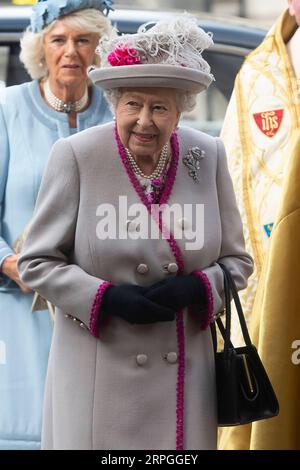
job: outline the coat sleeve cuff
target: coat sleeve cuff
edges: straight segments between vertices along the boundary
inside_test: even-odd
[[[97,338],[99,338],[99,321],[98,321],[100,313],[102,302],[103,296],[107,288],[108,288],[113,285],[111,282],[104,281],[106,282],[102,282],[98,288],[97,292],[95,296],[90,315],[89,330],[92,335]]]
[[[2,265],[4,261],[6,258],[15,254],[9,247],[6,248],[0,251],[0,286],[6,282],[4,281],[8,279],[4,274],[2,271]]]
[[[2,265],[5,259],[10,256],[15,255],[15,252],[8,247],[3,248],[5,249],[0,250],[0,272],[2,272]]]
[[[212,289],[211,286],[210,282],[206,274],[201,271],[193,271],[192,274],[198,277],[202,282],[204,286],[205,292],[205,305],[203,309],[201,312],[200,320],[201,330],[206,330],[212,321],[213,319],[214,306]]]

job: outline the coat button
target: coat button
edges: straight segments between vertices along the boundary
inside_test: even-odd
[[[182,230],[184,230],[188,229],[190,225],[187,218],[182,218],[178,219],[178,224],[181,229],[182,227]]]
[[[136,269],[139,274],[146,274],[149,270],[148,266],[145,264],[142,263],[138,265]]]
[[[138,224],[133,220],[127,220],[126,223],[127,232],[135,232],[138,228]]]
[[[169,263],[167,267],[167,271],[172,274],[173,274],[177,273],[178,269],[179,269],[177,263]]]
[[[166,358],[167,362],[169,362],[171,364],[175,364],[177,361],[178,357],[176,352],[170,352],[166,354]]]
[[[147,363],[148,359],[147,355],[143,354],[139,354],[138,356],[137,354],[136,360],[137,364],[141,366],[145,365]]]

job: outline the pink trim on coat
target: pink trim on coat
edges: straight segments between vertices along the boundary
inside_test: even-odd
[[[113,285],[111,282],[105,281],[100,284],[100,285],[95,296],[93,304],[90,315],[89,330],[92,335],[97,338],[99,338],[99,328],[98,319],[101,307],[103,296],[107,288]]]
[[[202,282],[204,286],[206,295],[206,307],[204,311],[203,310],[201,311],[202,315],[200,317],[201,330],[206,330],[212,321],[213,317],[214,304],[213,301],[213,295],[211,285],[209,280],[207,276],[204,272],[200,271],[194,271],[192,274],[198,277]]]
[[[185,375],[185,335],[184,331],[183,310],[177,313],[176,320],[177,339],[178,345],[178,364],[177,377],[176,400],[176,450],[184,450],[184,397]]]
[[[177,395],[176,396],[176,450],[183,450],[184,434],[184,393],[185,371],[185,343],[184,330],[183,313],[181,310],[176,317],[176,322],[178,349]],[[116,123],[115,128],[115,136],[120,156],[132,185],[149,212],[156,222],[167,241],[174,255],[179,268],[177,274],[178,275],[182,274],[184,269],[184,260],[180,249],[172,233],[163,226],[162,219],[162,214],[160,211],[158,218],[156,212],[151,210],[151,204],[148,200],[128,160],[126,152],[119,136]],[[167,175],[166,182],[159,201],[159,205],[166,204],[169,199],[175,182],[179,158],[179,144],[177,134],[174,132],[171,137],[172,158]]]

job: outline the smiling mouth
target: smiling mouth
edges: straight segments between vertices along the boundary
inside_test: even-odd
[[[154,134],[144,134],[140,133],[132,132],[133,136],[138,140],[142,142],[150,142],[157,136]]]
[[[75,69],[79,68],[79,65],[75,65],[77,64],[73,65],[69,64],[70,65],[63,65],[62,67],[64,68]]]

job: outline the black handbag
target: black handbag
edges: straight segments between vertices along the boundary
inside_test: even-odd
[[[235,426],[273,417],[279,414],[279,404],[267,374],[261,361],[256,348],[251,342],[236,287],[229,271],[223,264],[219,263],[224,275],[225,313],[226,322],[225,327],[220,317],[211,325],[211,329],[215,351],[216,384],[217,392],[218,426]],[[243,347],[234,347],[230,340],[231,324],[231,297],[233,298],[236,308],[245,344]],[[217,324],[224,341],[223,351],[217,352],[217,339],[215,323]]]

